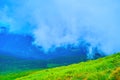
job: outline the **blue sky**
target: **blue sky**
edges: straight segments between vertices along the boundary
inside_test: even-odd
[[[20,0],[18,1],[14,0],[0,0],[0,26],[10,27],[9,28],[11,33],[20,34],[28,34],[32,35],[35,39],[34,44],[42,46],[45,50],[47,50],[54,46],[55,47],[71,44],[77,45],[79,41],[83,39],[92,44],[90,45],[92,46],[99,46],[104,51],[108,54],[120,51],[120,46],[119,48],[120,42],[120,35],[119,37],[120,31],[120,5],[120,1],[118,0],[69,0]]]

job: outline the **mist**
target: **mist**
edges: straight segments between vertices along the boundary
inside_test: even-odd
[[[65,46],[69,44],[74,45],[72,46],[77,46],[80,41],[81,43],[81,40],[85,40],[87,42],[91,44],[90,47],[90,53],[92,56],[91,48],[94,47],[99,47],[102,51],[106,53],[106,55],[114,53],[120,51],[120,46],[119,48],[120,42],[120,35],[119,37],[120,31],[120,4],[119,6],[120,2],[119,0],[83,0],[85,1],[79,0],[43,0],[45,1],[39,0],[26,0],[28,1],[22,0],[18,1],[14,0],[1,0],[0,3],[0,14],[0,26],[4,26],[9,28],[9,32],[11,33],[18,34],[28,34],[33,36],[34,38],[33,45],[40,46],[42,46],[45,51],[47,51],[51,49],[51,48],[55,48],[61,46]]]

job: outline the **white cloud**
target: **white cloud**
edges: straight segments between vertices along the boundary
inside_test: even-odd
[[[11,8],[8,4],[9,9],[7,13],[5,11],[6,17],[8,13],[9,15],[8,20],[10,19],[15,23],[10,22],[10,26],[12,31],[14,32],[25,33],[29,33],[34,35],[35,41],[34,43],[37,45],[43,46],[44,49],[47,50],[53,46],[59,46],[65,44],[76,44],[79,40],[80,39],[84,39],[91,43],[94,46],[101,44],[101,48],[107,53],[110,53],[120,51],[119,44],[120,46],[120,39],[119,35],[120,25],[118,21],[120,20],[120,8],[119,4],[120,2],[116,0],[97,0],[99,1],[93,0],[88,0],[84,1],[76,0],[50,0],[52,1],[47,0],[43,1],[37,0],[28,0],[27,2],[23,1],[17,2],[17,3],[13,0],[12,5],[15,5]],[[6,19],[5,21],[3,20],[4,19],[0,20],[9,23]],[[16,6],[16,4],[18,5],[20,6]],[[9,10],[13,10],[12,12]]]

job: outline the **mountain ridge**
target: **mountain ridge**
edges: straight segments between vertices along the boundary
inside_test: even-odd
[[[51,69],[49,69],[38,71],[35,72],[26,76],[20,77],[22,78],[18,78],[15,80],[49,80],[47,79],[52,80],[120,80],[120,53],[118,53],[116,54],[102,58],[100,58],[96,60],[91,60],[86,62],[82,62],[77,64],[73,64],[68,66],[59,67]]]

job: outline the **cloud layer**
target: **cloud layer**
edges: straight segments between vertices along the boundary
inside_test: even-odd
[[[120,35],[119,37],[120,31],[120,22],[119,24],[120,18],[120,1],[118,0],[84,0],[86,1],[78,0],[43,0],[45,1],[39,0],[26,0],[28,1],[23,0],[19,1],[11,0],[1,0],[0,13],[0,25],[3,26],[3,25],[10,28],[10,32],[14,33],[23,34],[32,34],[35,39],[34,44],[40,46],[41,46],[46,50],[51,49],[49,48],[61,46],[69,44],[73,44],[77,45],[80,40],[84,40],[92,44],[90,45],[92,46],[98,46],[107,54],[116,52],[120,51],[120,46],[119,48],[120,42]]]

